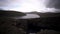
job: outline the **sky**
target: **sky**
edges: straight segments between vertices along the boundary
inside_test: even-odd
[[[53,8],[60,9],[60,0],[50,0],[48,4],[47,3],[47,7]]]
[[[21,12],[32,12],[32,11],[38,11],[39,12],[45,11],[46,13],[47,11],[51,11],[57,9],[55,8],[56,6],[55,7],[54,6],[56,4],[56,1],[58,2],[57,0],[56,1],[54,1],[54,3],[52,2],[52,0],[51,1],[50,0],[0,0],[0,9],[4,9],[4,10],[14,10],[14,11],[21,11]],[[50,8],[50,7],[52,7]],[[55,3],[55,4],[54,3]]]

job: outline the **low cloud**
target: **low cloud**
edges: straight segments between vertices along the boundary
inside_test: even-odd
[[[48,4],[47,5],[48,8],[53,8],[60,9],[60,0],[49,0]]]

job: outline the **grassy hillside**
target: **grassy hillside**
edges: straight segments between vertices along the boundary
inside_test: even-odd
[[[25,16],[26,14],[20,12],[14,11],[2,10],[0,10],[0,34],[25,34],[23,30],[18,28],[15,26],[16,20],[11,18],[7,18],[10,17],[14,17],[21,16]]]
[[[27,15],[21,12],[16,11],[4,10],[0,10],[0,14],[1,18],[2,16],[6,17],[4,16],[8,17],[12,17],[21,16]]]

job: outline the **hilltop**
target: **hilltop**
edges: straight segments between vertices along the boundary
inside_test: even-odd
[[[24,13],[16,11],[6,10],[0,10],[0,16],[3,17],[1,16],[6,17],[11,17],[22,16],[27,15]]]

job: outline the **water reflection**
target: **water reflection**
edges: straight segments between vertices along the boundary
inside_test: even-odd
[[[26,16],[18,17],[13,17],[16,19],[29,19],[36,18],[40,18],[40,16],[36,14],[26,14]]]

